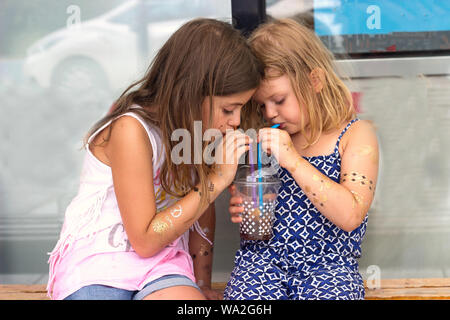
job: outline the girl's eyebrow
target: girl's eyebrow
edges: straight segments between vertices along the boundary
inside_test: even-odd
[[[227,103],[222,106],[228,106],[237,107],[242,106],[245,104],[241,102],[236,102],[232,103]]]
[[[274,96],[282,95],[286,95],[283,93],[275,93],[270,96],[264,99],[265,100],[269,100],[273,99]],[[263,103],[261,102],[257,99],[253,99],[256,103],[261,104]]]

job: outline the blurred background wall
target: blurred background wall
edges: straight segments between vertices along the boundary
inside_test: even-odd
[[[143,74],[156,51],[181,24],[195,17],[211,17],[232,22],[231,1],[225,0],[100,0],[96,1],[78,0],[0,0],[0,283],[46,283],[48,275],[47,254],[56,243],[67,205],[76,193],[83,155],[82,138],[91,125],[106,113],[113,102],[128,85]],[[391,0],[377,1],[267,0],[265,4],[268,18],[292,17],[314,29],[331,51],[337,55],[342,74],[350,77],[347,82],[357,100],[361,118],[371,120],[376,127],[380,145],[380,178],[375,201],[370,211],[369,222],[359,269],[365,278],[369,276],[375,265],[383,278],[450,277],[450,187],[449,155],[450,99],[449,26],[443,16],[450,14],[449,6],[444,1],[414,0],[407,3]],[[217,221],[213,281],[227,281],[234,264],[234,254],[239,245],[239,226],[232,224],[227,211],[229,196],[225,191],[216,201]]]

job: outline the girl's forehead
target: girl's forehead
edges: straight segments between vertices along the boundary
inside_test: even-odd
[[[258,100],[263,100],[269,98],[273,95],[281,94],[291,89],[290,81],[287,75],[284,75],[279,77],[266,79],[262,81],[258,89],[255,94],[255,98]]]

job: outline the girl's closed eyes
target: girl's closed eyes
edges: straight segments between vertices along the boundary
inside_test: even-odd
[[[222,109],[224,114],[226,115],[230,115],[233,114],[234,110],[235,109],[231,110],[229,110],[224,108]]]
[[[281,105],[285,102],[285,98],[283,98],[277,101],[275,101],[276,106],[277,105]]]

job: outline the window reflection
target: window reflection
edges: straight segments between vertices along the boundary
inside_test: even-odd
[[[449,100],[450,84],[450,39],[450,1],[420,0],[401,1],[391,0],[368,1],[364,0],[266,0],[268,18],[292,18],[314,30],[329,49],[341,60],[339,66],[349,66],[356,75],[347,83],[359,101],[359,118],[373,121],[377,129],[380,148],[380,169],[376,196],[370,210],[368,227],[363,247],[363,255],[360,261],[361,275],[367,276],[366,270],[373,265],[380,267],[382,278],[440,278],[450,276],[450,256],[447,248],[450,232],[450,142],[448,137],[450,106]],[[432,62],[437,60],[438,68],[433,67]]]
[[[315,30],[327,47],[335,54],[344,54],[356,57],[376,53],[380,54],[422,52],[422,54],[428,51],[438,52],[450,49],[450,21],[447,17],[450,10],[450,3],[446,1],[422,0],[401,1],[387,0],[370,1],[366,0],[271,0],[266,3],[268,17],[279,18],[289,17],[293,18]]]
[[[0,283],[45,283],[48,270],[46,253],[53,247],[58,236],[66,207],[76,193],[83,156],[82,139],[87,130],[108,111],[112,103],[125,88],[144,73],[155,53],[174,31],[187,21],[197,17],[209,17],[231,22],[231,1],[214,0],[44,0],[2,0],[0,4],[0,111],[4,116],[0,117],[0,215]]]

